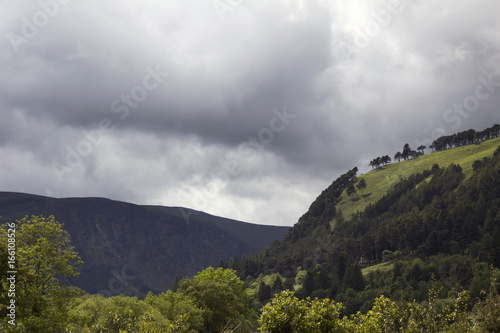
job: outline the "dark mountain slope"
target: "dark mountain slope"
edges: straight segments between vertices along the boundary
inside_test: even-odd
[[[134,293],[166,290],[171,286],[175,276],[191,276],[210,265],[216,265],[220,259],[229,260],[235,253],[239,256],[260,250],[273,240],[279,239],[288,231],[288,227],[268,227],[219,218],[200,212],[191,215],[188,221],[181,216],[179,208],[137,205],[100,198],[69,198],[59,199],[20,193],[0,192],[0,222],[20,218],[26,215],[53,215],[71,235],[72,242],[84,262],[80,276],[70,283],[93,293],[101,291],[107,294]],[[241,237],[244,233],[256,238],[255,243],[250,237]]]
[[[244,242],[251,248],[252,252],[260,252],[274,240],[278,240],[282,238],[284,234],[288,231],[289,227],[276,226],[260,225],[248,223],[212,215],[199,211],[177,207],[155,206],[142,206],[149,209],[159,210],[167,214],[192,221],[213,225],[225,231]]]

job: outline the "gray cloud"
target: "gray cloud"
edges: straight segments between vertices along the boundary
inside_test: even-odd
[[[102,196],[133,202],[184,206],[258,223],[293,225],[315,197],[336,177],[355,165],[367,171],[366,161],[381,154],[392,154],[408,141],[412,146],[432,140],[437,136],[471,128],[482,129],[498,122],[499,89],[499,5],[495,0],[469,1],[376,1],[368,3],[361,1],[244,1],[219,13],[211,3],[197,0],[152,2],[128,1],[88,2],[47,0],[39,3],[25,2],[2,5],[0,67],[0,154],[0,181],[3,189],[58,196]],[[470,111],[457,112],[453,105],[471,102],[477,86],[485,80],[493,81],[489,95]],[[231,162],[241,168],[227,177]],[[276,112],[291,115],[281,121]]]

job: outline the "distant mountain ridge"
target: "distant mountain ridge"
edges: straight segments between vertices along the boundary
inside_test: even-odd
[[[0,223],[30,215],[54,216],[71,235],[72,244],[84,262],[80,270],[80,276],[74,279],[71,284],[93,293],[101,292],[110,295],[123,293],[139,295],[152,291],[163,291],[170,288],[176,276],[191,276],[210,265],[217,265],[221,259],[226,261],[235,255],[241,256],[258,252],[275,240],[280,240],[290,227],[258,225],[215,216],[202,212],[176,207],[138,205],[102,198],[63,198],[59,199],[22,193],[0,192]],[[182,212],[189,212],[189,218],[184,218]]]

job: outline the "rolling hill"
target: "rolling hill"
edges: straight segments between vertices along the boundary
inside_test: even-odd
[[[413,159],[390,164],[381,168],[373,170],[365,174],[358,177],[359,180],[365,179],[367,186],[362,195],[358,190],[357,195],[349,197],[346,192],[342,193],[341,200],[337,206],[337,210],[341,210],[347,220],[356,212],[362,212],[370,204],[374,203],[390,190],[392,186],[400,180],[408,177],[413,174],[429,169],[435,164],[445,167],[452,163],[458,164],[462,167],[465,177],[471,177],[473,169],[472,165],[475,160],[483,160],[483,158],[492,156],[495,150],[500,144],[500,137],[484,141],[478,145],[474,144],[431,153],[420,156]]]
[[[80,270],[82,274],[69,283],[92,293],[100,292],[108,295],[125,294],[141,295],[150,291],[163,291],[170,288],[176,276],[191,276],[210,265],[217,265],[220,259],[228,260],[236,254],[240,256],[258,252],[274,240],[280,240],[289,228],[285,227],[257,225],[214,216],[205,213],[192,210],[188,220],[184,219],[180,207],[143,206],[101,198],[65,198],[59,199],[22,193],[0,192],[0,223],[30,215],[53,215],[71,235],[72,243],[84,262]]]
[[[431,153],[381,167],[359,176],[355,167],[337,178],[313,201],[308,210],[280,241],[274,242],[258,255],[252,258],[257,269],[241,276],[247,281],[251,277],[251,287],[258,296],[262,285],[280,278],[284,286],[294,289],[298,297],[328,297],[344,303],[348,314],[370,309],[374,298],[383,295],[398,299],[424,301],[434,280],[442,289],[442,298],[469,288],[472,298],[482,297],[481,290],[489,289],[490,277],[500,276],[500,137],[494,137],[484,141]],[[363,178],[367,185],[363,191],[347,194],[347,190]],[[267,300],[261,296],[260,301],[264,304]]]

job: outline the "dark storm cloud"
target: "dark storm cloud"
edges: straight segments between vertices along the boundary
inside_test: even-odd
[[[141,26],[123,31],[109,30],[114,24],[124,24],[119,16],[103,16],[89,27],[90,32],[77,23],[91,21],[92,12],[84,11],[69,28],[75,32],[73,37],[58,31],[73,18],[66,16],[62,7],[61,17],[51,31],[55,34],[46,37],[47,43],[30,43],[20,48],[24,70],[31,75],[29,82],[12,82],[6,98],[8,107],[21,109],[30,114],[48,113],[61,125],[92,127],[104,117],[113,116],[111,105],[117,98],[121,100],[114,108],[126,107],[122,95],[130,95],[132,88],[142,82],[148,67],[163,72],[173,71],[173,75],[169,78],[134,110],[130,108],[132,121],[124,121],[119,128],[124,129],[130,126],[147,131],[199,136],[203,140],[232,144],[237,144],[241,139],[235,132],[250,133],[257,127],[265,124],[271,109],[289,105],[304,111],[312,94],[312,84],[317,74],[328,65],[329,47],[329,35],[328,16],[315,11],[306,19],[298,23],[276,22],[276,17],[267,17],[260,21],[258,12],[250,24],[260,25],[257,31],[242,31],[244,42],[221,22],[213,22],[218,28],[208,29],[206,38],[214,38],[200,47],[198,52],[181,48],[182,36],[176,37],[178,44],[166,45],[179,50],[166,50],[164,54],[157,49],[162,47],[147,38],[150,32]],[[169,51],[184,55],[188,61],[192,52],[194,59],[189,71],[180,71],[168,59]],[[10,57],[11,67],[20,62],[19,57]],[[205,16],[213,16],[212,8],[206,8]],[[99,39],[109,40],[109,44],[103,46]],[[22,52],[28,52],[34,59],[30,61],[26,60],[27,54]],[[78,55],[78,47],[82,48],[82,54]],[[93,40],[89,41],[88,34],[93,35]],[[204,36],[195,36],[201,41]],[[166,62],[161,56],[167,56]]]
[[[134,202],[186,206],[259,223],[293,224],[323,188],[340,174],[356,165],[366,171],[367,161],[382,154],[393,155],[407,141],[414,149],[420,143],[427,144],[438,136],[470,128],[482,129],[498,122],[497,107],[500,101],[499,51],[500,9],[496,0],[468,1],[256,1],[229,2],[179,1],[49,1],[0,4],[2,41],[0,51],[0,150],[2,154],[0,177],[4,189],[60,196],[97,195]],[[232,160],[240,164],[242,170],[219,182]],[[251,161],[243,148],[257,147]],[[192,198],[201,198],[205,198],[203,207]],[[465,104],[470,110],[454,107]],[[283,203],[284,192],[291,194]]]

